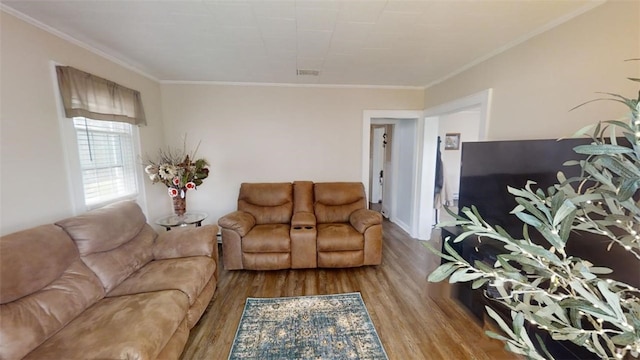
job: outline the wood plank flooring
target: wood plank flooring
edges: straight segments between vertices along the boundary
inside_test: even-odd
[[[208,308],[199,322],[191,331],[182,359],[227,359],[244,306],[246,297],[277,297],[360,292],[390,360],[423,359],[473,359],[484,360],[515,359],[519,358],[504,350],[501,342],[488,338],[476,320],[448,296],[448,285],[427,283],[426,277],[439,263],[439,259],[422,246],[418,240],[413,239],[393,223],[385,221],[383,226],[384,240],[383,260],[381,265],[346,269],[318,269],[270,271],[227,271],[221,268],[218,287]]]

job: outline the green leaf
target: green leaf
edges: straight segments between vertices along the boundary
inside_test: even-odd
[[[515,334],[519,337],[521,337],[521,333],[523,332],[524,322],[524,317],[522,313],[516,313],[515,317],[513,319],[512,327],[514,331]]]
[[[609,274],[613,272],[613,270],[609,268],[603,267],[597,267],[593,266],[595,267],[590,267],[589,270],[594,274]]]
[[[543,223],[535,217],[526,213],[522,212],[518,212],[520,213],[516,213],[516,215],[519,219],[525,223],[534,227],[537,228],[542,227]]]
[[[574,221],[576,217],[577,209],[574,205],[574,209],[570,212],[562,223],[559,231],[559,235],[562,241],[566,244],[567,241],[571,232]]]
[[[507,335],[513,339],[517,339],[518,338],[514,333],[512,330],[504,321],[493,309],[488,306],[485,306],[485,310],[486,310],[488,315],[493,319],[494,319],[499,326]]]
[[[614,316],[616,315],[610,307],[607,304],[603,302],[597,297],[593,294],[584,288],[581,283],[577,280],[573,280],[569,282],[572,289],[573,289],[580,295],[593,305],[593,308],[585,306],[580,308],[585,312],[587,312],[599,317],[606,318],[607,320],[615,322],[617,320]]]
[[[549,212],[546,207],[539,208],[534,205],[535,203],[541,206],[545,206],[539,199],[534,196],[532,200],[527,200],[524,198],[517,198],[515,199],[518,204],[523,206],[528,212],[537,218],[542,221],[551,221],[551,217]]]
[[[611,339],[616,345],[619,345],[624,346],[632,344],[635,340],[636,339],[635,335],[631,332],[625,332],[625,333],[613,336]]]
[[[632,132],[634,132],[634,131],[627,123],[617,120],[610,120],[606,121],[603,122],[622,128],[625,130]]]
[[[597,286],[601,293],[604,297],[610,307],[615,313],[617,315],[620,322],[625,322],[625,317],[621,308],[620,304],[621,300],[618,295],[614,294],[611,290],[610,291],[606,282],[602,280],[598,282]]]
[[[579,154],[592,155],[608,155],[623,154],[632,153],[633,150],[623,146],[606,144],[600,144],[596,145],[581,145],[574,147],[574,151]]]
[[[462,282],[466,282],[477,279],[483,276],[483,274],[478,272],[470,272],[472,273],[467,272],[471,269],[465,268],[461,268],[463,269],[459,269],[452,274],[449,279],[450,284],[451,283]]]
[[[445,279],[450,276],[453,272],[457,270],[459,266],[456,263],[450,262],[442,265],[435,269],[428,277],[428,282],[439,282]]]
[[[618,198],[621,202],[629,199],[633,196],[640,186],[640,180],[631,178],[632,179],[624,179],[619,188],[618,194]]]
[[[446,251],[456,260],[461,262],[466,263],[466,262],[451,246],[448,242],[445,242],[444,245]]]
[[[421,242],[423,246],[427,248],[428,250],[442,258],[452,262],[455,262],[456,260],[454,257],[444,254],[438,250],[432,247],[427,241],[422,241],[424,242]]]
[[[623,177],[636,179],[640,178],[640,169],[633,164],[627,161],[621,160],[617,158],[609,156],[599,156],[595,161],[601,164],[608,169],[613,172]]]
[[[593,129],[595,125],[594,124],[590,124],[580,129],[574,133],[571,137],[572,138],[577,138],[582,137],[586,135],[590,135],[591,130]]]
[[[477,289],[481,287],[490,280],[487,279],[485,278],[480,278],[473,281],[472,285],[472,289]]]
[[[562,204],[558,210],[555,214],[552,225],[555,227],[556,226],[561,223],[564,219],[572,213],[575,213],[576,209],[576,207],[572,202],[568,200],[563,200]]]
[[[591,342],[594,346],[601,358],[608,358],[607,353],[604,349],[600,343],[600,340],[598,334],[594,332],[592,335]]]
[[[501,335],[491,331],[488,330],[484,332],[488,337],[499,340],[504,341],[508,341],[511,340]]]

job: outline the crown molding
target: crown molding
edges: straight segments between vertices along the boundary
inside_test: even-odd
[[[309,84],[287,83],[271,83],[249,82],[236,82],[214,81],[191,81],[169,80],[161,80],[160,83],[170,85],[210,85],[233,86],[253,86],[276,87],[293,87],[316,88],[339,88],[366,89],[399,90],[424,90],[425,86],[405,86],[383,85],[370,85],[348,84]]]

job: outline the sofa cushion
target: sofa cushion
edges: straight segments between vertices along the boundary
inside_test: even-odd
[[[242,251],[250,253],[284,252],[290,252],[290,238],[289,234],[290,230],[290,226],[286,224],[268,224],[264,225],[256,225],[242,240]]]
[[[79,258],[76,252],[76,259],[54,280],[48,285],[32,294],[23,297],[15,301],[0,305],[0,359],[20,359],[61,329],[104,296],[104,291],[101,283],[95,275]],[[34,262],[28,262],[32,267],[34,273],[38,273],[38,266],[33,266]],[[3,276],[2,282],[10,276]],[[52,246],[52,254],[56,253]],[[59,358],[48,356],[49,359]],[[48,267],[43,264],[43,269]],[[11,274],[7,272],[2,275]]]
[[[291,183],[243,183],[241,186],[238,199],[238,210],[248,212],[255,218],[256,224],[289,223],[293,212],[293,188]]]
[[[361,250],[364,248],[364,236],[353,228],[350,224],[319,224],[317,227],[317,245],[318,251],[324,252],[331,251],[338,251]]]
[[[287,269],[291,268],[291,254],[287,252],[283,253],[275,253],[242,253],[242,262],[245,269],[258,270],[274,270]]]
[[[327,268],[342,268],[355,267],[364,265],[364,250],[357,251],[349,251],[327,252],[318,252],[318,267]]]
[[[63,220],[56,223],[64,229],[75,241],[82,257],[89,254],[111,250],[129,241],[137,235],[146,224],[146,219],[139,206],[133,201],[122,201],[105,207],[90,211],[84,214]]]
[[[157,237],[154,243],[153,250],[153,255],[156,260],[163,259],[187,257],[200,256],[205,256],[216,259],[218,258],[218,251],[217,240],[218,226],[210,224],[198,227],[180,227],[170,231],[161,232]]]
[[[4,236],[0,240],[0,304],[10,302],[35,292],[57,279],[78,257],[78,251],[73,242],[62,229],[54,225],[44,225]]]
[[[186,319],[188,328],[191,329],[198,322],[210,303],[217,286],[217,280],[215,274],[206,285],[195,301],[190,307],[187,314]]]
[[[149,225],[145,225],[140,233],[135,236],[129,241],[112,250],[90,254],[82,257],[82,259],[90,269],[94,271],[104,286],[105,292],[109,292],[133,273],[142,267],[153,259],[153,242],[157,235]]]
[[[135,359],[139,360],[156,359],[159,353],[163,350],[183,321],[188,308],[188,299],[181,291],[169,290],[103,299],[84,312],[65,327],[36,349],[27,355],[24,359]]]
[[[318,183],[314,184],[314,196],[315,200],[314,209],[316,217],[318,223],[347,223],[351,214],[356,210],[366,208],[366,198],[362,183],[354,182],[336,182],[334,183]]]
[[[193,304],[211,278],[216,269],[216,264],[212,258],[202,256],[184,258],[159,260],[150,262],[127,278],[127,279],[107,294],[107,297],[117,296],[165,290],[178,290],[183,292],[189,298],[189,305]]]

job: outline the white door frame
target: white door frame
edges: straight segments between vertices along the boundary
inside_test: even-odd
[[[480,106],[480,123],[479,140],[482,141],[487,140],[487,133],[489,125],[491,101],[492,101],[492,88],[491,88],[472,94],[468,96],[426,109],[425,114],[426,117],[439,117],[444,115],[461,111],[470,108]],[[437,131],[435,135],[437,138]]]
[[[423,111],[417,110],[363,110],[362,180],[367,194],[369,194],[369,174],[370,128],[372,119],[382,118],[393,119],[417,119],[416,168],[414,179],[414,201],[412,205],[413,213],[413,224],[409,224],[411,229],[404,229],[413,237],[423,240],[429,240],[431,235],[431,229],[434,225],[433,208],[433,201],[435,177],[435,157],[437,142],[439,117],[451,113],[478,106],[480,107],[480,121],[479,140],[486,140],[490,119],[490,112],[492,97],[492,89],[490,88],[462,98],[429,108]],[[396,197],[396,188],[392,187],[393,196]],[[395,210],[392,203],[392,215]]]
[[[415,149],[416,156],[415,169],[416,169],[413,181],[414,187],[413,192],[414,196],[414,200],[411,206],[414,220],[413,224],[407,224],[409,228],[403,229],[414,237],[418,237],[418,225],[415,220],[418,216],[419,202],[419,195],[420,191],[419,186],[420,182],[419,177],[420,172],[419,161],[421,157],[422,131],[424,119],[424,112],[421,110],[363,110],[363,128],[362,137],[363,141],[362,154],[362,182],[365,187],[365,193],[369,195],[370,171],[370,134],[372,121],[377,122],[375,119],[389,119],[388,123],[391,124],[398,121],[409,120],[415,120],[417,129],[416,133],[417,139],[416,138],[417,149]],[[392,198],[390,219],[393,221],[393,217],[396,212],[397,204],[397,189],[392,182],[391,186]],[[392,151],[392,157],[397,156],[397,151]],[[387,178],[384,180],[393,182],[393,175],[391,179]],[[392,146],[395,142],[396,141],[392,141]]]
[[[457,112],[474,107],[480,107],[480,122],[478,139],[481,141],[486,140],[490,117],[490,111],[492,96],[492,89],[490,88],[483,91],[449,102],[430,108],[425,110],[425,120],[422,170],[422,186],[423,191],[421,196],[420,218],[419,239],[429,239],[431,230],[434,225],[434,207],[433,200],[435,181],[436,153],[439,122],[441,116]]]

